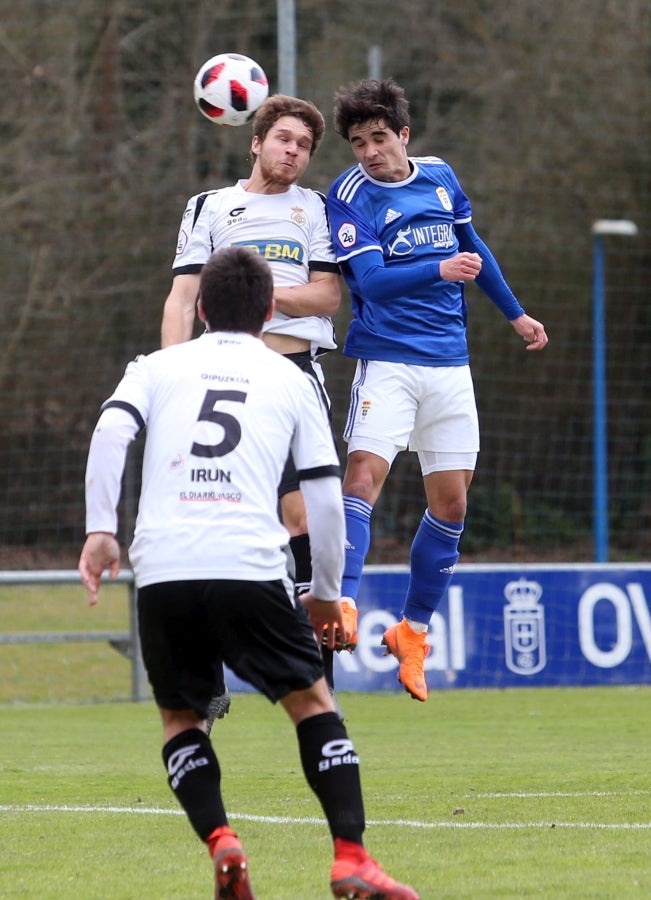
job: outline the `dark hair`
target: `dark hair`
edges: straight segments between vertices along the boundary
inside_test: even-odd
[[[334,116],[334,130],[348,141],[350,128],[368,122],[376,122],[383,120],[387,127],[399,135],[402,128],[410,124],[409,105],[404,94],[404,89],[391,78],[385,80],[365,79],[339,89],[335,95]]]
[[[313,139],[310,151],[310,156],[314,155],[325,131],[325,124],[323,116],[315,105],[308,101],[281,94],[274,94],[266,99],[257,110],[253,120],[253,134],[261,143],[277,120],[283,116],[293,116],[301,120],[312,132]]]
[[[239,246],[230,246],[214,252],[201,270],[199,294],[209,331],[246,332],[252,334],[259,334],[272,303],[273,293],[273,278],[270,266],[259,254],[250,248]]]

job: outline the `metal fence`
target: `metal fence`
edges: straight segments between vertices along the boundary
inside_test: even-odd
[[[125,631],[112,630],[54,631],[35,631],[4,633],[0,632],[0,644],[45,644],[75,642],[105,642],[131,661],[131,696],[134,701],[141,701],[151,698],[148,682],[142,658],[138,633],[136,605],[136,592],[133,574],[129,569],[119,573],[116,579],[111,579],[112,583],[128,585],[129,621],[129,629]],[[0,571],[0,585],[30,585],[79,584],[79,573],[75,570],[22,570],[20,571]]]

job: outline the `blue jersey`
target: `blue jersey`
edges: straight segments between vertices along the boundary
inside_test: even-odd
[[[343,352],[351,357],[432,366],[458,366],[467,364],[466,311],[462,282],[447,282],[440,278],[438,263],[460,251],[455,227],[471,221],[471,205],[451,167],[438,157],[410,158],[412,173],[406,180],[399,182],[380,182],[371,178],[360,164],[348,170],[334,182],[328,194],[327,203],[336,255],[352,296],[352,319]]]

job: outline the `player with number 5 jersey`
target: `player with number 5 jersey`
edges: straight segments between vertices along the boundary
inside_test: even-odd
[[[246,856],[236,833],[230,827],[221,792],[221,768],[206,729],[209,708],[224,664],[273,702],[280,702],[295,726],[304,776],[320,802],[335,846],[329,883],[334,897],[382,897],[386,900],[419,900],[415,891],[387,876],[363,847],[364,815],[358,757],[330,694],[317,641],[327,640],[333,650],[335,630],[346,632],[339,599],[344,549],[344,521],[337,454],[332,441],[326,406],[313,380],[261,341],[262,325],[273,313],[273,278],[267,262],[247,248],[231,247],[213,253],[201,272],[198,311],[208,330],[201,337],[143,356],[130,365],[111,397],[104,403],[89,449],[86,478],[87,535],[78,566],[92,605],[96,601],[103,570],[118,575],[120,551],[116,538],[118,502],[128,443],[146,427],[140,503],[130,555],[136,580],[139,633],[143,659],[163,724],[163,758],[170,787],[213,860],[216,898],[254,899]],[[284,550],[289,535],[277,516],[277,484],[291,448],[307,510],[313,561],[311,586],[300,598],[287,575]],[[281,892],[293,881],[291,870]]]
[[[165,580],[209,578],[220,572],[222,577],[263,580],[286,577],[287,560],[282,548],[288,541],[287,531],[277,516],[277,487],[290,446],[300,478],[337,474],[339,464],[330,431],[327,408],[315,385],[300,369],[247,333],[207,332],[192,341],[178,344],[133,361],[112,396],[104,404],[97,439],[107,421],[121,420],[125,441],[147,427],[141,499],[130,556],[138,586]],[[338,596],[339,585],[317,566],[317,575],[326,579],[328,597]],[[107,521],[93,521],[94,530],[115,530],[112,513]],[[91,481],[102,478],[102,473],[90,471]],[[91,518],[100,513],[91,507]]]

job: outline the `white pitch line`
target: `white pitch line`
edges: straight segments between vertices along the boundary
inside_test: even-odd
[[[593,797],[626,796],[646,796],[651,794],[651,791],[641,790],[627,790],[623,791],[605,791],[583,792],[512,792],[476,793],[472,792],[465,795],[466,799],[502,799],[514,798],[518,799],[525,798],[584,797],[588,798]]]
[[[504,829],[517,830],[531,828],[556,828],[610,830],[651,830],[651,823],[546,822],[507,822],[499,823],[454,821],[428,822],[413,820],[395,819],[397,820],[367,820],[367,826],[402,826],[421,829]],[[45,812],[104,813],[154,815],[185,815],[183,810],[142,807],[136,807],[45,805],[41,806],[29,804],[25,805],[0,805],[0,812]],[[290,817],[268,816],[228,813],[230,819],[272,824],[324,824],[325,819],[314,817]]]

